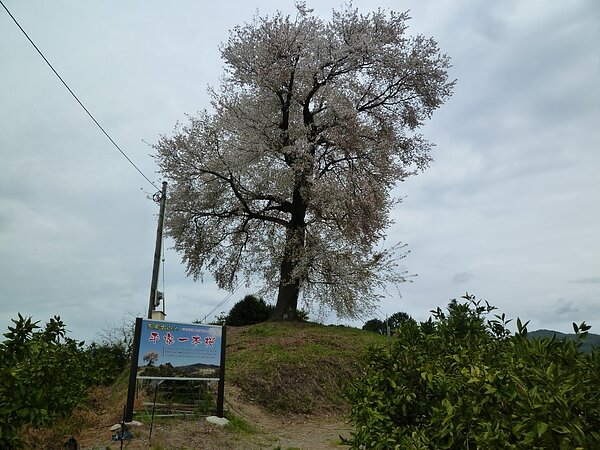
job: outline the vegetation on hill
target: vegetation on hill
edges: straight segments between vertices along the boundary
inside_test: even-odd
[[[246,295],[244,298],[236,303],[227,314],[223,313],[217,317],[213,324],[217,325],[238,326],[244,326],[251,325],[267,321],[271,316],[275,306],[267,304],[262,298],[252,295]],[[300,308],[297,312],[297,320],[303,322],[308,321],[308,312]]]
[[[183,432],[195,428],[175,419],[161,426],[175,437],[164,434],[156,448],[233,448],[258,448],[262,445],[235,447],[253,427],[245,425],[237,410],[261,411],[264,417],[289,418],[300,426],[308,414],[320,418],[349,416],[356,430],[346,443],[354,448],[384,449],[396,446],[403,448],[595,448],[600,446],[600,408],[597,401],[600,382],[600,351],[581,352],[588,325],[575,326],[575,340],[555,338],[530,339],[525,325],[517,321],[518,334],[508,332],[504,315],[489,316],[495,308],[466,296],[466,303],[451,302],[446,313],[438,308],[428,322],[404,321],[396,328],[391,342],[383,335],[347,327],[300,323],[267,322],[228,329],[226,378],[230,391],[225,393],[234,427],[212,435],[207,447],[189,447]],[[106,343],[87,346],[66,337],[62,321],[55,317],[42,329],[29,319],[18,316],[0,344],[0,448],[14,448],[23,443],[29,447],[60,448],[72,434],[86,446],[101,443],[95,436],[107,436],[107,429],[97,429],[119,421],[126,392],[127,347]],[[148,429],[134,431],[138,440],[131,448],[148,448]],[[208,389],[202,401],[211,413],[214,402]],[[113,388],[93,387],[111,382],[118,373],[121,377]],[[267,430],[279,426],[267,418]],[[201,420],[195,425],[210,433]]]
[[[364,371],[363,358],[368,347],[386,342],[383,336],[348,327],[319,325],[312,323],[289,323],[267,322],[261,324],[229,329],[227,350],[228,354],[226,378],[240,388],[246,397],[271,411],[281,413],[312,413],[324,410],[339,410],[343,408],[342,387],[350,380],[354,379]]]
[[[243,299],[237,302],[231,309],[227,315],[224,314],[217,318],[216,324],[222,325],[239,326],[245,326],[263,322],[268,320],[271,314],[273,308],[262,299],[253,295],[246,295]]]
[[[117,362],[113,347],[119,343],[85,345],[66,337],[63,324],[57,317],[39,332],[33,320],[20,317],[5,335],[6,339],[0,346],[3,378],[0,382],[0,404],[4,414],[0,419],[1,433],[0,448],[14,448],[21,444],[27,447],[61,448],[64,442],[73,435],[81,442],[89,442],[89,435],[107,436],[107,430],[97,430],[99,423],[108,426],[119,421],[127,389],[127,356]],[[266,322],[261,324],[228,328],[226,379],[229,385],[235,385],[244,402],[257,406],[279,417],[307,414],[342,416],[348,410],[341,393],[348,382],[364,373],[363,360],[367,347],[386,343],[385,336],[341,326],[328,326],[311,323],[292,323]],[[119,373],[118,385],[108,390],[100,385],[112,382]],[[178,421],[169,424],[176,433]],[[230,439],[221,433],[219,439]],[[240,430],[231,430],[234,436]]]

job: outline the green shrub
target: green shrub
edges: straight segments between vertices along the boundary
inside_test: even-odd
[[[20,315],[18,320],[12,320],[14,324],[4,335],[6,339],[0,345],[0,448],[15,448],[21,444],[17,434],[23,424],[28,423],[38,426],[51,422],[54,418],[68,415],[85,396],[85,362],[82,349],[83,343],[65,337],[65,326],[58,316],[51,319],[40,332],[37,323]]]
[[[233,306],[225,320],[225,325],[238,326],[253,325],[268,320],[272,311],[272,307],[266,304],[264,300],[251,295],[247,295]]]
[[[404,312],[397,312],[388,317],[383,321],[376,318],[369,320],[363,325],[362,329],[366,331],[376,332],[382,334],[386,335],[388,332],[388,326],[391,333],[394,333],[396,329],[400,327],[409,322],[414,322],[414,319],[408,314]]]
[[[107,344],[93,344],[85,350],[83,341],[77,341],[66,336],[65,325],[58,315],[51,319],[42,330],[31,318],[25,318],[19,314],[17,320],[12,319],[13,324],[4,335],[5,339],[0,345],[0,448],[16,448],[22,445],[18,433],[24,424],[40,426],[52,423],[55,418],[68,416],[81,401],[85,400],[88,387],[112,382],[127,366],[129,359],[126,348]]]
[[[223,312],[217,316],[211,324],[216,325],[244,326],[257,324],[269,320],[274,309],[272,305],[267,304],[264,300],[253,295],[248,295],[236,303],[231,309],[227,315]],[[304,322],[308,321],[309,315],[306,310],[300,309],[297,312],[297,316],[296,320],[300,322]],[[202,323],[202,320],[195,320],[194,323]]]
[[[487,304],[483,306],[467,294],[465,303],[451,302],[446,313],[439,308],[433,312],[433,321],[420,324],[409,322],[399,329],[391,345],[371,349],[367,356],[366,373],[347,390],[347,397],[351,405],[350,418],[357,428],[348,442],[353,449],[428,449],[459,449],[600,448],[599,353],[583,354],[577,348],[589,328],[586,324],[574,327],[579,342],[562,342],[552,339],[526,339],[526,324],[517,321],[517,334],[512,337],[506,326],[508,322],[503,315],[485,319],[495,308]]]
[[[385,335],[387,332],[387,327],[386,323],[379,319],[375,318],[369,320],[363,325],[362,330],[379,333]]]
[[[92,343],[86,348],[84,357],[88,360],[88,369],[85,375],[85,381],[87,386],[93,386],[108,385],[114,382],[117,378],[130,364],[130,357],[128,349],[124,345],[101,343]]]

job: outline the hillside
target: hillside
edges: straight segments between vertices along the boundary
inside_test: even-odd
[[[575,334],[567,334],[551,330],[542,329],[528,332],[528,337],[533,338],[551,338],[555,335],[558,340],[575,340],[576,336]],[[600,335],[592,333],[588,333],[588,334],[580,349],[583,352],[590,352],[592,348],[600,346]]]
[[[362,371],[362,356],[370,345],[386,343],[385,336],[348,327],[300,323],[267,323],[243,327],[228,327],[225,402],[225,415],[232,421],[228,427],[222,428],[209,424],[199,415],[183,419],[157,418],[149,441],[150,414],[136,416],[144,425],[133,430],[135,438],[127,445],[127,449],[282,449],[343,449],[338,436],[348,436],[351,431],[345,420],[346,406],[342,398],[342,387]],[[69,436],[74,435],[82,449],[119,449],[121,442],[112,442],[109,427],[119,421],[126,395],[127,373],[114,387],[94,390],[89,402],[77,410],[73,417],[49,430],[28,430],[30,447],[59,449]]]
[[[384,343],[386,339],[381,335],[352,328],[302,323],[285,324],[281,323],[266,323],[247,327],[230,328],[228,336],[228,365],[226,378],[240,389],[245,397],[275,413],[307,413],[339,411],[343,406],[340,394],[343,383],[353,378],[360,371],[362,356],[369,345]]]

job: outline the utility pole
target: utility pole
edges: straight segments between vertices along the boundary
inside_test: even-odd
[[[160,201],[160,205],[156,240],[154,257],[153,270],[151,284],[148,312],[148,319],[152,319],[152,312],[154,309],[154,303],[156,296],[159,275],[161,251],[162,247],[162,241],[164,217],[165,212],[166,194],[167,182],[163,181],[162,186],[162,190],[160,194],[160,199],[154,201]]]

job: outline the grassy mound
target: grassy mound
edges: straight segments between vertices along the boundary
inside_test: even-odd
[[[254,402],[275,413],[312,413],[332,411],[340,411],[344,406],[342,391],[344,384],[361,373],[363,356],[368,346],[385,342],[385,337],[353,328],[337,326],[327,326],[309,323],[289,323],[267,322],[244,327],[228,327],[226,378],[241,389],[247,400]]]
[[[345,413],[346,405],[342,398],[343,385],[361,373],[365,350],[369,345],[385,343],[385,337],[378,334],[341,326],[328,326],[306,323],[266,323],[240,327],[228,327],[226,371],[226,380],[240,392],[243,402],[261,406],[258,410],[276,413],[263,415],[255,431],[234,411],[227,414],[232,423],[223,429],[209,425],[200,415],[189,418],[155,418],[156,425],[151,444],[149,438],[149,418],[141,419],[145,427],[133,429],[135,439],[127,445],[129,449],[182,449],[269,448],[279,438],[269,434],[271,418],[289,414],[313,414],[312,418],[330,416],[330,413]],[[25,427],[22,432],[27,448],[61,449],[68,438],[74,435],[82,448],[105,449],[120,449],[120,442],[112,442],[109,427],[120,420],[127,392],[128,373],[126,370],[112,386],[90,389],[88,400],[77,407],[73,415],[60,420],[48,428]],[[141,388],[135,401],[141,404],[145,391]],[[315,425],[311,423],[307,432],[313,433]],[[225,398],[233,394],[226,387]],[[299,428],[297,435],[304,436]]]

